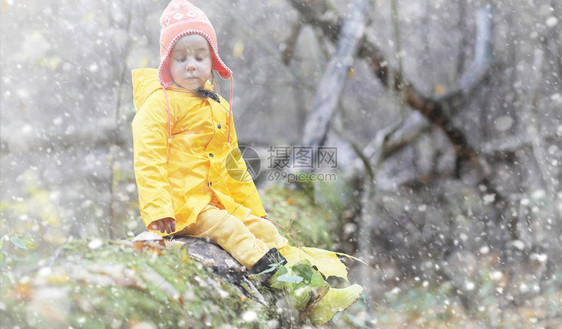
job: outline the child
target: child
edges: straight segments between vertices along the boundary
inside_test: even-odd
[[[209,239],[219,245],[253,273],[268,272],[260,276],[265,283],[283,288],[288,285],[276,279],[275,271],[267,271],[274,264],[288,263],[284,256],[294,252],[272,223],[268,221],[255,185],[247,176],[246,166],[238,148],[236,132],[234,128],[231,108],[233,80],[232,73],[219,56],[215,31],[204,13],[187,0],[172,0],[161,16],[160,54],[162,58],[158,69],[139,69],[133,71],[134,103],[137,113],[133,121],[134,149],[134,164],[142,220],[149,229],[164,235],[184,235]],[[297,308],[309,316],[315,326],[329,322],[335,313],[348,307],[358,299],[362,291],[360,286],[354,285],[344,289],[311,288],[292,292],[297,296]],[[214,69],[224,79],[231,79],[230,103],[215,93],[210,79]]]

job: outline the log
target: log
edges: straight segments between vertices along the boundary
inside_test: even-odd
[[[230,272],[243,272],[247,270],[235,259],[227,252],[219,246],[204,239],[181,236],[174,236],[163,238],[154,232],[144,231],[136,236],[132,241],[135,242],[168,241],[174,244],[180,244],[187,248],[187,252],[190,257],[198,261],[223,273]]]
[[[168,244],[179,244],[186,249],[190,258],[203,264],[213,269],[216,275],[237,286],[248,295],[264,305],[268,305],[263,296],[248,278],[250,274],[248,270],[243,266],[226,251],[219,246],[205,239],[182,236],[172,236],[164,238],[153,232],[145,231],[136,236],[133,240],[133,243],[156,242],[163,242],[168,241]]]

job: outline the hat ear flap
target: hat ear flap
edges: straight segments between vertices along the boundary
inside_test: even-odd
[[[171,59],[171,55],[168,55],[164,61],[162,61],[158,70],[159,80],[161,85],[165,87],[170,87],[173,83],[173,82],[169,68],[170,63]]]

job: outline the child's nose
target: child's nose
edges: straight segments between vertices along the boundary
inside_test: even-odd
[[[191,71],[195,70],[196,66],[195,68],[195,59],[187,59],[186,65],[186,69],[187,71]]]

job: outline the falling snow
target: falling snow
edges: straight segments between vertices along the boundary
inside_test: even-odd
[[[370,43],[338,66],[351,65],[336,109],[330,115],[322,147],[337,149],[336,182],[326,183],[284,184],[267,180],[269,147],[302,146],[309,117],[313,112],[319,84],[337,48],[335,33],[354,1],[193,1],[207,12],[217,32],[221,57],[234,72],[233,116],[239,143],[253,146],[260,155],[262,173],[255,181],[266,212],[288,228],[302,244],[345,252],[362,259],[368,266],[349,262],[350,282],[360,282],[367,292],[353,308],[336,316],[333,327],[367,328],[424,327],[475,328],[550,328],[562,324],[562,186],[562,66],[560,60],[562,6],[556,1],[497,1],[489,3],[490,49],[478,34],[487,29],[476,15],[485,6],[479,1],[372,1],[361,41]],[[10,327],[49,327],[44,318],[65,323],[59,327],[122,327],[147,328],[192,326],[192,316],[209,325],[214,315],[236,313],[236,321],[282,329],[285,319],[269,319],[264,309],[251,307],[238,312],[221,303],[232,300],[232,291],[201,268],[187,281],[171,268],[153,273],[127,257],[143,249],[130,240],[146,229],[139,213],[131,125],[136,112],[132,98],[131,69],[159,66],[160,13],[165,2],[103,1],[99,2],[3,0],[2,5],[0,80],[0,280],[0,313],[19,314]],[[139,300],[157,298],[167,308],[183,307],[184,318],[162,320],[160,324],[131,316],[125,298],[133,291]],[[143,251],[145,265],[161,264],[162,247],[154,246]],[[312,27],[308,15],[299,15],[299,3],[305,3],[324,25]],[[96,308],[108,299],[107,312],[122,311],[123,318],[106,319]],[[203,303],[196,288],[218,296],[219,304]],[[231,83],[217,77],[219,93],[228,97]],[[255,299],[247,294],[236,295],[236,305],[247,305]],[[164,289],[144,277],[148,274],[170,283]],[[93,267],[88,263],[102,253],[112,254]],[[267,306],[283,313],[285,304]],[[476,83],[471,91],[463,90],[468,81]]]

